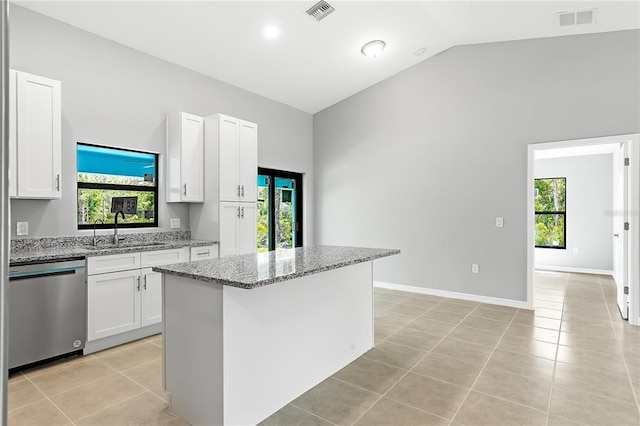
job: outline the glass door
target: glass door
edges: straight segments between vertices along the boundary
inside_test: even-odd
[[[258,207],[257,246],[258,252],[298,247],[302,246],[302,175],[297,173],[268,169],[259,168],[258,183]]]

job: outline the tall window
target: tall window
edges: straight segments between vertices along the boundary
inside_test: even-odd
[[[276,249],[302,247],[302,174],[262,168],[258,168],[258,205],[257,246],[258,252],[270,251]]]
[[[547,178],[545,179],[535,179],[535,243],[536,247],[566,249],[566,178]]]
[[[157,208],[157,174],[158,154],[132,150],[77,143],[77,213],[78,229],[84,229],[93,228],[95,223],[98,229],[114,227],[114,214],[111,210],[111,197],[137,197],[137,213],[125,215],[125,219],[119,218],[118,228],[158,227]]]

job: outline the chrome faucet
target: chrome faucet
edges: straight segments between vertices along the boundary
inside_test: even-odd
[[[118,246],[120,239],[124,239],[124,237],[120,238],[118,236],[118,215],[122,215],[122,219],[126,219],[123,211],[120,210],[115,213],[114,224],[114,239],[113,244]]]
[[[97,219],[94,221],[93,228],[93,246],[97,246],[96,231],[96,224],[99,222],[104,225],[104,221],[101,219]]]

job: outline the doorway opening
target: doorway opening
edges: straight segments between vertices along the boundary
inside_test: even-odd
[[[263,168],[258,168],[258,198],[257,251],[261,252],[299,247],[303,246],[302,219],[303,194],[302,189],[302,174],[293,172]]]
[[[534,144],[528,145],[527,212],[527,271],[528,307],[534,309],[534,274],[537,266],[541,268],[567,272],[581,272],[611,275],[616,282],[617,301],[621,316],[628,319],[630,324],[640,325],[640,310],[639,261],[640,221],[638,216],[640,197],[640,135],[633,134]],[[593,207],[602,220],[608,215],[608,224],[602,244],[612,257],[607,268],[574,267],[563,265],[555,269],[543,266],[551,253],[577,258],[580,244],[576,244],[577,237],[567,236],[566,246],[564,250],[547,250],[535,247],[537,231],[535,218],[536,192],[535,179],[545,178],[536,167],[536,163],[543,169],[538,160],[558,159],[609,153],[609,179],[608,184],[609,208]],[[567,207],[567,228],[571,233],[571,226],[579,226],[571,215],[571,208]],[[567,197],[571,200],[571,192],[576,190],[575,184],[568,178],[566,182]],[[589,197],[588,189],[583,196]]]

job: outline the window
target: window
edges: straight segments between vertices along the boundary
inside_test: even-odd
[[[545,179],[535,179],[535,247],[548,248],[566,249],[566,178],[547,178]]]
[[[111,197],[137,197],[137,213],[125,215],[125,219],[119,218],[118,227],[126,228],[153,227],[158,227],[157,208],[157,174],[158,154],[131,150],[77,143],[77,213],[78,229],[92,229],[97,220],[96,229],[114,228],[114,215],[111,211]]]
[[[298,173],[258,168],[258,213],[257,236],[257,252],[262,252],[285,248],[302,247],[302,175]]]

